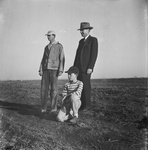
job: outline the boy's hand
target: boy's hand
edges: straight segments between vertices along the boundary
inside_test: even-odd
[[[71,95],[72,94],[67,94],[66,98],[67,97],[70,97]]]
[[[65,96],[63,96],[62,101],[62,103],[67,96],[66,94]]]
[[[72,95],[70,94],[66,94],[68,95],[64,95],[62,99],[62,101],[66,98],[70,97]]]

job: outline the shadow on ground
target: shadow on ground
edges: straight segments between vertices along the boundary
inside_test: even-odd
[[[3,109],[14,111],[18,113],[18,114],[25,115],[33,115],[41,119],[45,119],[49,120],[56,121],[56,115],[58,114],[54,113],[50,113],[50,112],[45,113],[41,113],[40,110],[40,106],[38,105],[30,105],[26,104],[14,103],[3,101],[0,100],[0,108]]]

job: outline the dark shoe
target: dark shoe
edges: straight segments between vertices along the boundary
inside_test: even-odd
[[[91,109],[91,107],[83,107],[79,109],[79,111],[86,112],[86,111],[90,111]]]
[[[53,109],[49,112],[53,113],[57,111],[57,109]]]
[[[82,106],[84,107],[80,107],[79,111],[85,111],[90,108],[88,107],[84,106],[86,107]]]
[[[85,108],[81,109],[78,110],[82,112],[84,112],[88,110]]]
[[[86,107],[80,107],[79,111],[83,111],[85,108]]]
[[[85,112],[89,111],[89,109],[84,109],[81,111]]]
[[[70,122],[75,124],[76,123],[77,123],[78,118],[75,116],[70,120]]]
[[[48,111],[45,109],[41,109],[41,113],[46,113]]]

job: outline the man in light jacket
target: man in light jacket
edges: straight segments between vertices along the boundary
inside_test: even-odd
[[[39,71],[39,75],[42,76],[41,85],[41,112],[44,113],[47,111],[48,91],[50,95],[51,112],[53,112],[57,111],[57,94],[58,88],[57,86],[58,76],[61,76],[64,70],[65,60],[65,58],[62,44],[61,44],[55,40],[56,35],[55,32],[56,31],[51,30],[46,34],[48,41],[49,39],[49,44],[45,47],[43,57],[40,66]]]

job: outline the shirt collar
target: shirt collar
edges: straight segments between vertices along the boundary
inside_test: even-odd
[[[86,41],[89,36],[89,33],[85,38]]]
[[[53,41],[55,42],[49,43],[49,45],[53,45],[58,43],[58,41]]]

